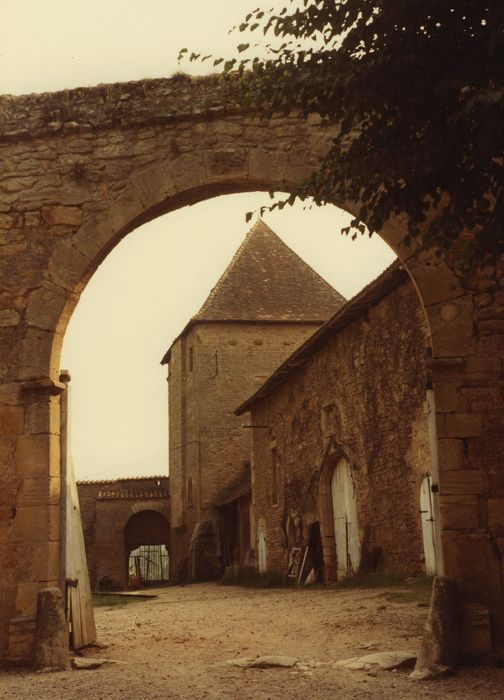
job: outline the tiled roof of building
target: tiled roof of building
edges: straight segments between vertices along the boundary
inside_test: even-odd
[[[228,266],[200,310],[185,327],[179,337],[185,334],[196,322],[230,322],[234,321],[259,322],[305,322],[322,323],[346,302],[344,297],[340,294],[281,240],[260,218],[250,230]],[[169,360],[169,350],[162,360],[162,365]]]
[[[154,476],[121,477],[112,479],[92,480],[78,480],[76,484],[126,484],[129,482],[150,481],[155,480],[162,482],[167,480],[170,478],[166,475],[152,475]]]
[[[280,239],[262,220],[258,220],[251,229],[202,307],[195,316],[195,320],[216,320],[289,321],[312,320],[324,321],[344,303],[345,299]]]
[[[408,273],[397,259],[376,279],[365,287],[341,308],[320,328],[311,336],[288,358],[279,367],[254,394],[236,409],[235,414],[240,415],[249,411],[256,402],[273,393],[277,387],[287,381],[290,374],[300,367],[312,356],[334,335],[357,319],[399,285],[409,278]]]

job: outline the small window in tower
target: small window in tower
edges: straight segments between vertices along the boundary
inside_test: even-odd
[[[192,372],[193,370],[193,346],[190,346],[189,351],[189,372]]]
[[[188,507],[193,505],[193,493],[192,478],[189,478],[187,482],[187,503]]]
[[[277,454],[277,448],[273,447],[271,450],[271,486],[272,504],[274,505],[278,504],[278,477]]]
[[[213,356],[214,362],[214,371],[212,375],[211,374],[211,378],[214,378],[218,376],[219,372],[218,355],[218,351],[216,350]]]

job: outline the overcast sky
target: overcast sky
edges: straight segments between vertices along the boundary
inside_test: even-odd
[[[71,371],[73,392],[73,454],[78,479],[100,479],[167,472],[167,398],[166,369],[159,365],[162,355],[192,315],[199,309],[251,225],[245,223],[245,213],[269,202],[267,195],[250,193],[220,197],[170,213],[132,232],[113,250],[86,287],[66,333],[62,365]],[[181,47],[227,56],[243,38],[227,31],[262,1],[234,0],[142,0],[2,0],[0,31],[0,92],[14,94],[49,91],[101,83],[167,76],[180,69],[176,58]],[[278,235],[347,298],[378,275],[394,259],[391,250],[376,236],[353,242],[338,233],[348,216],[334,207],[306,209],[300,206],[263,217]],[[183,65],[187,72],[204,73],[208,66]],[[282,7],[284,2],[268,0],[267,7]]]

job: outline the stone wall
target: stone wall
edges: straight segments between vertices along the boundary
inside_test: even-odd
[[[288,546],[308,544],[309,523],[320,522],[324,552],[326,580],[334,580],[334,531],[332,526],[331,479],[337,459],[345,455],[352,467],[362,550],[361,569],[378,569],[406,574],[418,574],[424,572],[420,514],[420,481],[431,469],[425,402],[426,370],[425,366],[426,348],[429,342],[424,313],[413,285],[404,281],[377,304],[366,309],[349,325],[329,335],[300,368],[292,370],[282,384],[252,405],[252,423],[260,427],[253,431],[252,487],[255,522],[262,518],[266,525],[268,569],[285,572]],[[272,482],[272,448],[276,449],[278,496],[276,504]]]
[[[250,430],[242,427],[250,419],[233,415],[235,407],[261,385],[273,370],[321,324],[309,323],[271,323],[209,322],[195,325],[172,346],[169,367],[169,412],[170,476],[172,519],[172,571],[176,573],[182,561],[189,557],[194,530],[198,521],[207,520],[213,523],[216,548],[218,544],[218,527],[215,507],[234,495],[228,491],[244,463],[250,459]],[[220,575],[219,551],[214,549],[211,575]],[[192,370],[188,359],[192,354]]]
[[[94,130],[117,127],[126,128],[167,124],[198,114],[222,114],[239,113],[240,109],[232,83],[226,84],[219,80],[219,75],[200,77],[179,74],[171,79],[152,79],[71,89],[53,93],[31,94],[20,96],[0,95],[1,109],[0,140],[11,141],[29,138],[53,137],[71,133],[88,133]]]
[[[77,483],[91,587],[93,591],[98,589],[103,580],[109,581],[113,588],[124,589],[127,582],[127,568],[125,537],[125,528],[132,515],[146,511],[154,511],[162,515],[166,520],[165,544],[169,544],[169,481],[167,477],[156,476],[118,479],[106,481],[86,481]]]

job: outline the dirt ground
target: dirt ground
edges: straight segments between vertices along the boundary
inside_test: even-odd
[[[378,699],[465,698],[502,698],[504,694],[504,668],[463,669],[451,678],[423,683],[410,682],[407,671],[369,673],[344,669],[334,664],[340,659],[386,650],[416,650],[427,609],[414,595],[400,589],[258,589],[211,584],[156,589],[157,598],[95,608],[99,639],[108,648],[85,650],[85,655],[117,661],[94,670],[75,670],[56,673],[0,672],[0,698],[86,700],[147,699],[236,700]],[[229,665],[228,661],[244,657],[252,658],[267,654],[296,656],[310,668],[302,670],[278,668],[268,669],[247,669]]]

